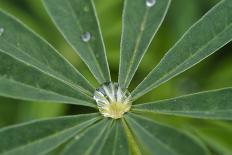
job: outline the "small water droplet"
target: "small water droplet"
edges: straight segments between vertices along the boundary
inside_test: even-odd
[[[152,7],[156,4],[156,0],[146,0],[146,6],[148,7]]]
[[[80,136],[78,134],[76,137],[75,135],[75,140],[81,139],[80,138]]]
[[[91,36],[90,32],[85,32],[81,37],[84,42],[89,42],[91,38]]]
[[[85,12],[88,12],[89,11],[89,7],[87,6],[85,6],[84,9]]]
[[[0,36],[3,35],[4,31],[4,28],[0,28]]]

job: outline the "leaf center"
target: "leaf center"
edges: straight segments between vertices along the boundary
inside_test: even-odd
[[[130,109],[132,104],[131,103],[131,97],[130,93],[126,89],[122,89],[119,85],[120,84],[116,83],[110,82],[111,83],[106,83],[102,84],[98,89],[97,88],[94,94],[94,99],[96,102],[98,106],[100,113],[105,117],[110,117],[114,119],[118,119],[123,117],[124,113],[128,112]]]

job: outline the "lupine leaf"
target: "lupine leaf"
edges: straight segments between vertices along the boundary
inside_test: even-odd
[[[67,103],[83,105],[95,107],[94,100],[93,102],[92,98],[84,94],[80,93],[75,89],[66,85],[62,82],[47,75],[41,72],[33,67],[22,62],[17,59],[15,59],[8,55],[0,52],[0,59],[1,63],[0,70],[0,95],[3,96],[19,99],[38,101],[45,101],[61,103]]]
[[[123,26],[121,43],[120,64],[119,78],[119,82],[122,87],[127,88],[135,73],[141,60],[147,49],[150,43],[160,26],[167,12],[171,0],[157,0],[154,6],[148,7],[146,4],[146,0],[125,0],[124,4],[123,19]]]
[[[125,131],[124,130],[121,120],[116,120],[112,126],[110,131],[109,135],[106,140],[103,147],[99,148],[98,154],[95,155],[128,155],[132,154],[131,153]]]
[[[215,52],[226,44],[232,40],[232,0],[222,0],[186,32],[183,36],[169,51],[164,57],[161,61],[137,87],[132,93],[134,99],[138,98],[172,78],[183,72],[194,65],[198,63],[207,57]]]
[[[129,151],[128,143],[122,124],[121,120],[117,120],[115,121],[107,119],[105,119],[91,127],[90,127],[86,130],[80,134],[78,134],[74,140],[73,140],[68,144],[67,145],[62,153],[64,155],[81,154],[79,155],[86,154],[103,155],[107,154],[108,155],[118,155],[116,154],[129,155],[130,153],[130,149]]]
[[[110,76],[108,64],[106,58],[105,49],[102,38],[97,17],[96,14],[95,7],[92,0],[44,0],[44,3],[51,17],[58,28],[65,38],[76,51],[87,65],[99,83],[110,82]]]
[[[104,142],[105,142],[107,137],[108,137],[110,129],[110,126],[112,122],[112,120],[104,119],[102,120],[94,125],[94,126],[88,128],[88,129],[81,133],[77,135],[76,136],[74,140],[73,140],[68,144],[67,145],[61,154],[66,155],[71,155],[76,154],[80,155],[89,154],[97,154],[98,150],[99,151],[101,150],[99,148],[103,147]]]
[[[159,113],[171,115],[175,115],[189,117],[207,119],[215,119],[232,120],[232,106],[231,102],[232,94],[232,88],[226,88],[224,89],[211,91],[194,94],[175,98],[166,100],[143,104],[137,105],[134,106],[134,111],[157,113]]]
[[[76,69],[70,64],[54,49],[45,41],[40,38],[18,21],[12,17],[0,11],[0,20],[1,22],[0,27],[4,30],[1,34],[0,39],[0,84],[0,95],[10,97],[21,99],[39,100],[63,102],[85,105],[85,102],[93,102],[90,95],[93,93],[94,89]]]
[[[151,154],[166,155],[187,155],[185,154],[192,155],[204,155],[208,154],[206,149],[200,144],[195,140],[184,134],[174,129],[167,126],[162,125],[150,120],[143,118],[140,116],[130,113],[126,118],[128,124],[134,136],[137,141],[138,145],[144,154],[153,155]]]
[[[43,154],[55,148],[61,144],[65,142],[78,133],[98,120],[99,120],[99,114],[88,114],[86,115],[73,116],[56,118],[48,120],[43,120],[31,122],[10,127],[7,127],[0,130],[0,155],[22,155]]]
[[[214,150],[220,154],[227,155],[231,155],[232,153],[232,147],[231,149],[232,139],[227,137],[229,136],[227,135],[232,135],[232,126],[228,124],[221,122],[219,123],[215,123],[209,124],[205,123],[203,126],[202,124],[193,129],[198,136],[199,137],[203,139],[207,145],[208,145]]]

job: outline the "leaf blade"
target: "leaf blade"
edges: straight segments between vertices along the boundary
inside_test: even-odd
[[[100,84],[110,81],[110,73],[107,60],[106,61],[106,56],[105,49],[102,37],[100,30],[95,8],[94,4],[92,0],[88,0],[84,1],[80,0],[69,0],[65,1],[61,0],[43,0],[44,4],[50,16],[59,30],[68,42],[80,56]],[[86,35],[88,40],[84,41],[82,39],[82,35]]]
[[[232,12],[231,14],[232,2],[229,0],[222,0],[205,15],[185,33],[182,37],[167,53],[160,62],[148,75],[137,87],[132,93],[134,99],[138,98],[172,78],[183,72],[201,61],[215,52],[223,46],[232,40]]]
[[[41,101],[62,103],[77,104],[88,106],[95,107],[95,104],[92,98],[87,95],[81,93],[77,93],[77,90],[67,86],[67,85],[43,73],[36,69],[32,66],[28,65],[23,62],[13,58],[5,53],[1,53],[0,49],[0,59],[1,63],[0,70],[0,96],[11,97],[16,99],[20,99],[34,101]]]
[[[85,128],[93,123],[99,119],[97,114],[90,114],[88,115],[83,115],[66,117],[62,117],[53,119],[36,121],[29,123],[22,124],[11,127],[4,128],[0,130],[1,139],[0,140],[0,150],[1,154],[7,155],[11,155],[18,154],[18,155],[41,154],[48,152],[69,139],[81,130]]]
[[[142,112],[143,111],[159,113],[171,115],[173,115],[189,117],[205,119],[216,119],[231,120],[232,118],[232,106],[231,102],[232,92],[232,88],[224,88],[226,89],[215,90],[213,91],[203,92],[195,94],[183,96],[172,99],[154,102],[152,103],[137,105],[133,106],[136,108],[133,110]]]
[[[128,141],[126,137],[126,133],[125,133],[123,125],[121,120],[117,120],[115,121],[114,121],[110,131],[109,135],[106,140],[103,147],[101,147],[99,153],[98,151],[98,155],[105,155],[103,154],[116,155],[121,154],[125,155],[129,155],[131,154],[131,150],[130,152]],[[112,145],[107,145],[110,144]]]
[[[0,10],[0,18],[1,24],[0,26],[4,31],[0,37],[0,58],[1,62],[0,71],[0,78],[7,79],[10,81],[9,84],[13,81],[12,80],[35,87],[41,87],[50,91],[70,97],[65,91],[71,92],[70,93],[73,98],[77,98],[77,100],[73,103],[82,101],[93,102],[90,97],[94,91],[94,89],[84,77],[62,56],[51,46],[45,41],[41,38],[19,21],[13,17],[7,14]],[[1,94],[5,94],[12,95],[10,91],[6,92],[3,88]],[[39,98],[33,98],[36,100]],[[13,88],[13,85],[10,86]],[[29,74],[29,76],[25,76]],[[23,88],[21,91],[23,92]]]
[[[111,122],[110,120],[104,119],[99,122],[95,124],[95,125],[86,130],[82,133],[76,136],[74,140],[73,140],[68,144],[66,146],[62,152],[61,154],[66,155],[79,154],[92,154],[90,153],[94,150],[92,149],[97,146],[99,141],[100,141],[102,137],[104,140],[104,132],[108,129]],[[108,131],[107,134],[109,133]],[[80,149],[75,149],[78,148]]]
[[[193,139],[186,135],[174,129],[167,126],[162,125],[134,114],[130,113],[127,117],[126,119],[133,133],[137,140],[140,145],[139,146],[145,155],[146,154],[153,154],[174,155],[185,155],[187,154],[194,155],[196,154],[203,155],[207,154],[207,152],[204,147],[203,147],[199,144]]]
[[[147,49],[151,41],[158,30],[160,26],[163,21],[169,7],[171,0],[156,1],[155,5],[151,7],[146,7],[146,1],[142,0],[125,0],[124,4],[123,19],[123,26],[121,42],[120,58],[119,75],[119,82],[122,87],[127,88],[135,73],[141,60]],[[134,11],[138,11],[135,17],[134,15]]]

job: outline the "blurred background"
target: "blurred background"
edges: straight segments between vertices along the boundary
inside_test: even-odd
[[[137,103],[145,102],[169,98],[182,95],[206,90],[210,89],[214,89],[232,86],[232,44],[230,43],[224,47],[219,51],[194,67],[159,87],[138,100]],[[161,28],[154,39],[137,72],[130,87],[130,91],[140,82],[159,61],[167,51],[182,35],[185,31],[203,15],[214,5],[220,0],[173,0],[172,4],[165,20]],[[36,32],[42,36],[56,48],[82,73],[97,87],[98,85],[84,64],[71,48],[67,44],[52,23],[43,6],[41,0],[0,0],[0,8],[8,12],[17,17]],[[48,103],[29,102],[0,97],[0,127],[37,119],[66,115],[92,112],[93,110],[85,107]],[[165,121],[174,126],[181,129],[185,132],[193,131],[202,141],[204,141],[214,154],[223,155],[232,155],[232,122],[209,121],[194,119],[186,119],[179,117],[175,117],[155,115],[152,117],[158,121]],[[94,0],[96,4],[97,10],[99,17],[104,38],[113,81],[117,81],[119,57],[119,48],[121,32],[121,17],[123,4],[123,0]]]

